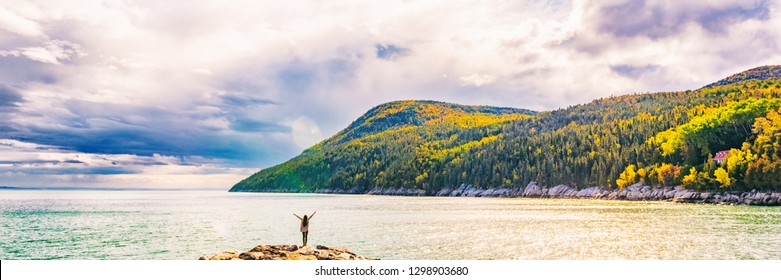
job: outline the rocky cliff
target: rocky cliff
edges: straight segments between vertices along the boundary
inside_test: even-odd
[[[319,245],[314,248],[308,247],[300,247],[296,245],[260,245],[248,251],[241,253],[237,251],[229,251],[216,254],[209,256],[202,256],[198,260],[377,260],[374,258],[359,256],[345,248],[330,248],[325,246]]]

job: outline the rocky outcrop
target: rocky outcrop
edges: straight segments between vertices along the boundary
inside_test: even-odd
[[[249,251],[241,253],[237,251],[228,251],[208,256],[202,256],[198,260],[377,260],[374,258],[359,256],[345,248],[330,248],[325,246],[319,245],[314,248],[308,247],[300,247],[296,245],[259,245]]]
[[[591,187],[579,189],[566,185],[558,185],[554,187],[539,186],[536,182],[532,181],[526,187],[506,188],[478,188],[472,185],[462,184],[455,188],[446,187],[436,192],[427,193],[425,190],[404,188],[375,188],[368,191],[360,191],[362,188],[354,188],[346,191],[330,190],[317,190],[320,193],[361,194],[407,196],[438,196],[461,197],[502,197],[557,198],[622,200],[637,201],[670,201],[688,203],[733,204],[776,206],[781,205],[781,192],[759,192],[755,191],[749,192],[697,192],[678,187],[655,188],[638,183],[622,189],[608,189],[601,187]]]

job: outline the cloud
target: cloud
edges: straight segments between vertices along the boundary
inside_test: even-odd
[[[35,178],[69,178],[68,182],[80,182],[75,186],[100,187],[167,188],[215,188],[221,185],[204,184],[204,182],[213,182],[214,178],[228,178],[237,179],[250,174],[254,170],[243,168],[230,168],[221,166],[219,161],[196,157],[176,157],[156,155],[142,156],[123,154],[102,154],[77,152],[50,145],[44,145],[8,139],[0,139],[0,182],[17,186],[39,187],[44,186],[69,186],[61,180],[47,181],[35,180]],[[122,178],[121,185],[106,185],[107,182],[112,182],[112,178]],[[162,178],[177,178],[171,181],[161,181]],[[154,183],[150,186],[150,178],[158,178]],[[205,180],[197,183],[198,179]]]
[[[44,36],[41,26],[36,22],[10,11],[3,7],[0,7],[0,29],[17,34],[22,36],[33,37],[40,37]]]
[[[664,37],[679,33],[689,24],[699,25],[710,32],[717,33],[727,32],[730,25],[734,23],[753,19],[762,20],[768,20],[770,12],[770,1],[733,1],[697,2],[644,0],[642,1],[621,1],[615,4],[609,4],[599,9],[599,29],[603,32],[608,32],[618,36],[647,36],[653,38]]]
[[[231,122],[230,128],[236,131],[245,132],[289,132],[292,130],[288,127],[273,123],[255,120],[247,119],[238,119]]]
[[[0,110],[9,107],[16,107],[23,102],[23,98],[21,94],[16,90],[0,83]]]
[[[409,54],[409,49],[404,48],[391,44],[384,45],[380,44],[375,44],[376,52],[376,56],[381,59],[392,60],[405,55]]]
[[[470,85],[478,87],[483,85],[493,83],[496,79],[496,77],[492,75],[482,74],[473,73],[473,74],[466,76],[461,77],[462,85]]]
[[[611,70],[622,76],[629,78],[636,79],[649,72],[657,71],[660,67],[657,65],[652,65],[648,64],[648,65],[639,66],[627,65],[618,65],[610,66]]]
[[[80,57],[86,55],[81,49],[79,45],[71,42],[60,40],[53,40],[45,43],[45,45],[40,47],[31,47],[19,48],[11,50],[0,51],[0,56],[7,56],[20,57],[22,56],[34,61],[52,64],[61,64],[61,62],[70,60],[75,57]]]
[[[781,24],[778,3],[771,1],[575,1],[487,1],[329,2],[289,1],[274,3],[240,1],[230,5],[208,0],[185,6],[170,2],[114,1],[84,1],[78,5],[57,1],[20,1],[0,8],[0,138],[57,148],[57,154],[120,155],[135,157],[132,164],[99,166],[77,158],[38,159],[38,149],[18,151],[17,156],[29,152],[30,160],[9,159],[2,181],[35,184],[34,169],[43,184],[112,184],[161,183],[155,169],[191,170],[199,179],[181,173],[164,175],[190,182],[207,181],[227,187],[240,178],[219,168],[264,168],[281,162],[346,127],[350,122],[381,102],[405,99],[427,99],[461,103],[551,110],[611,95],[637,92],[693,89],[745,69],[781,62]],[[207,174],[190,160],[203,158],[217,174]],[[162,158],[187,160],[153,165]]]

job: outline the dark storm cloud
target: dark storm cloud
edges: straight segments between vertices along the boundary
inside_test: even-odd
[[[655,1],[640,0],[642,1],[627,1],[620,4],[602,7],[597,18],[600,21],[598,25],[600,31],[610,33],[617,36],[626,37],[644,36],[652,38],[660,38],[679,33],[688,23],[694,23],[713,33],[724,33],[730,24],[751,19],[765,20],[769,18],[770,9],[768,1],[759,1],[751,3],[737,3],[721,7],[714,7],[705,2],[690,3],[686,1],[666,3]]]
[[[228,165],[242,165],[254,163],[260,157],[267,156],[269,152],[263,150],[263,146],[256,143],[233,138],[216,137],[212,134],[201,130],[189,131],[185,129],[170,130],[134,129],[78,130],[55,129],[34,127],[29,128],[29,132],[19,134],[12,139],[27,142],[48,145],[55,145],[76,152],[96,154],[127,154],[143,156],[152,156],[156,154],[184,157],[194,157],[216,158],[228,160]],[[142,165],[158,165],[153,162]]]
[[[238,119],[231,122],[230,128],[236,131],[245,132],[275,132],[290,133],[291,131],[290,127],[285,126],[274,123],[243,118],[242,119]]]
[[[24,101],[22,95],[16,90],[12,88],[2,84],[0,84],[0,112],[5,108],[10,107],[16,107]]]
[[[23,168],[24,173],[30,175],[62,175],[75,174],[98,175],[134,174],[138,173],[136,171],[121,167],[58,167],[54,168],[36,167]],[[7,172],[19,172],[18,168],[13,168],[0,167],[0,173]]]
[[[45,164],[50,164],[55,165],[64,163],[73,164],[83,164],[84,162],[76,160],[67,160],[63,161],[53,160],[34,160],[20,161],[0,160],[0,164],[32,164],[36,165]]]
[[[229,113],[221,112],[210,114],[174,111],[155,107],[70,100],[63,103],[62,107],[70,112],[61,116],[51,115],[57,123],[27,124],[23,129],[17,128],[0,131],[0,139],[12,139],[32,143],[55,146],[76,152],[100,154],[127,154],[145,156],[151,156],[157,154],[184,157],[198,157],[224,159],[231,165],[239,165],[252,164],[272,154],[261,144],[243,137],[227,133],[233,130],[241,132],[270,132],[289,133],[289,128],[275,123],[252,119],[227,116],[235,119],[230,126],[222,128],[207,127],[198,123],[211,117],[219,117]],[[3,92],[4,100],[18,100],[18,95],[10,95],[7,90]],[[12,124],[7,125],[13,128]]]
[[[250,96],[245,96],[233,94],[228,94],[221,97],[223,103],[232,106],[246,107],[260,105],[278,105],[277,102],[269,99],[261,98]]]

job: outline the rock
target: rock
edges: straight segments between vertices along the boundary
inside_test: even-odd
[[[500,189],[496,189],[493,193],[493,197],[510,197],[511,195],[511,190],[506,188],[502,188]]]
[[[200,260],[236,260],[240,259],[238,251],[226,251],[221,253],[220,253],[210,256],[203,256],[198,259]]]
[[[435,194],[437,195],[435,196],[449,196],[451,194],[451,190],[448,188],[444,188]]]
[[[640,200],[641,196],[641,194],[639,190],[639,187],[635,187],[634,190],[630,189],[629,190],[626,195],[626,199],[629,200]]]
[[[308,255],[297,253],[287,253],[289,254],[285,254],[284,260],[317,260],[317,257],[313,255]]]
[[[541,188],[537,185],[535,181],[533,181],[528,184],[523,193],[524,198],[525,197],[538,197],[542,196],[542,192]]]
[[[555,198],[569,197],[568,193],[575,190],[570,187],[566,185],[558,185],[548,190],[547,195],[548,193],[548,197]]]
[[[631,192],[639,192],[643,185],[643,184],[641,181],[640,183],[636,183],[629,186],[626,188]]]
[[[403,187],[392,188],[368,187],[355,187],[349,190],[337,189],[318,189],[314,192],[323,193],[335,193],[350,194],[359,193],[377,195],[415,196],[483,197],[521,197],[544,198],[570,198],[593,199],[622,200],[648,200],[659,201],[663,200],[688,203],[738,204],[772,206],[781,205],[781,193],[753,190],[749,192],[699,192],[686,189],[682,186],[658,187],[652,187],[640,182],[618,190],[595,186],[580,190],[567,185],[557,185],[551,188],[537,185],[536,181],[532,181],[525,187],[493,188],[479,189],[465,183],[460,184],[456,187],[446,187],[435,192]],[[338,254],[330,256],[330,258],[338,259]],[[258,250],[269,249],[259,246]],[[226,259],[231,255],[225,255]]]
[[[266,258],[265,254],[261,252],[256,252],[248,251],[250,252],[246,252],[239,254],[239,258],[245,260],[258,260],[271,259],[271,257]]]
[[[484,190],[474,188],[473,185],[468,185],[464,191],[465,192],[461,195],[463,196],[472,197],[478,197],[483,191]]]
[[[330,248],[322,245],[318,245],[314,248],[308,247],[300,247],[297,245],[259,245],[249,251],[241,253],[237,251],[224,252],[210,256],[202,256],[198,260],[377,260],[374,258],[359,256],[345,248]]]
[[[576,195],[574,195],[578,198],[594,198],[599,194],[600,188],[596,187],[592,187],[590,188],[583,189],[579,191],[578,191]]]
[[[450,196],[461,196],[465,190],[466,188],[466,184],[461,184],[461,185],[450,193]]]
[[[425,190],[415,189],[407,189],[404,195],[409,196],[424,196],[425,194]]]
[[[250,250],[250,252],[261,252],[269,250],[269,248],[268,246],[260,245]]]

